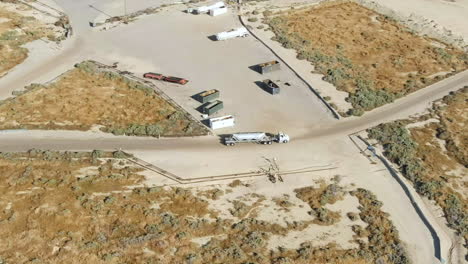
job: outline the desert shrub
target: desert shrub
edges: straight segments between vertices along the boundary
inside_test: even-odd
[[[176,111],[174,112],[169,116],[169,120],[174,121],[183,119],[185,116],[186,115],[182,112],[180,111]]]
[[[90,73],[95,73],[97,71],[97,67],[93,62],[89,61],[85,61],[77,64],[75,64],[75,68],[77,68],[85,72]]]
[[[263,12],[263,16],[267,17],[268,16],[272,15],[274,13],[272,11],[268,10],[267,10]]]
[[[151,125],[147,125],[146,128],[146,135],[150,136],[154,136],[155,137],[160,135],[163,134],[164,130],[164,129],[161,125],[157,124],[153,124]]]
[[[355,221],[359,219],[359,215],[356,213],[352,212],[348,212],[347,214],[348,218],[352,221]]]
[[[406,177],[418,185],[420,177],[424,170],[420,160],[417,157],[417,146],[407,129],[403,126],[406,125],[400,121],[390,123],[382,124],[374,128],[368,130],[369,134],[369,137],[377,140],[384,146],[384,155],[400,167],[405,177]]]
[[[119,150],[117,151],[116,151],[112,153],[114,158],[122,159],[123,158],[128,158],[128,154],[127,156],[123,151]]]
[[[354,109],[350,109],[347,114],[349,115],[356,116],[362,116],[365,112],[363,109],[359,108],[352,108]]]
[[[126,130],[127,129],[121,128],[113,128],[109,129],[110,132],[115,135],[124,135]]]
[[[259,19],[255,17],[252,17],[247,19],[249,22],[257,22],[258,20]]]
[[[329,209],[322,207],[318,208],[315,208],[309,213],[316,216],[315,223],[323,225],[332,225],[339,221],[340,217],[339,213],[331,211]]]
[[[448,223],[450,227],[456,229],[462,237],[466,237],[468,234],[468,215],[464,207],[463,203],[457,195],[453,194],[449,194],[445,202],[446,206],[445,206],[444,210]]]
[[[354,93],[350,95],[347,99],[353,106],[355,108],[366,110],[370,110],[385,104],[393,102],[396,97],[396,95],[385,90],[376,90],[378,91],[367,89],[359,89]]]
[[[264,27],[265,26],[261,25],[256,28],[258,29],[263,29]]]
[[[93,150],[91,154],[91,159],[93,164],[96,164],[97,163],[97,159],[103,156],[104,152],[100,150]]]
[[[324,96],[323,99],[327,101],[331,100],[331,97],[329,96]]]
[[[258,15],[260,13],[256,10],[255,10],[251,13],[254,15]]]
[[[109,72],[105,72],[103,73],[104,77],[110,80],[114,80],[119,79],[122,77],[119,74],[114,72],[108,71]]]
[[[147,135],[146,125],[132,124],[127,129],[125,133],[127,135],[145,136]]]
[[[443,185],[442,181],[432,180],[431,181],[417,182],[419,183],[415,185],[416,189],[419,193],[423,194],[430,199],[434,199],[438,196],[441,195],[441,189]]]
[[[372,192],[359,188],[351,193],[358,198],[360,205],[360,216],[362,220],[368,224],[366,228],[369,243],[361,248],[366,255],[370,253],[375,258],[387,258],[388,262],[384,263],[405,264],[409,264],[410,262],[409,256],[399,238],[398,231],[393,224],[388,218],[386,214],[381,210],[382,204]]]

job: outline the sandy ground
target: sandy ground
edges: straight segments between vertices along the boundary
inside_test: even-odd
[[[186,108],[193,107],[194,101],[186,97],[200,91],[214,88],[222,90],[221,98],[226,101],[225,112],[239,115],[239,129],[280,129],[288,126],[288,133],[293,134],[292,142],[286,145],[278,144],[271,146],[249,145],[227,149],[219,144],[214,136],[195,139],[182,139],[160,140],[139,138],[117,137],[97,133],[57,132],[5,132],[0,134],[1,150],[27,149],[32,147],[69,149],[102,148],[114,149],[121,147],[128,149],[142,158],[174,173],[189,177],[207,176],[252,171],[264,164],[262,156],[278,158],[281,168],[288,169],[336,164],[338,170],[312,173],[313,178],[342,174],[345,183],[354,183],[376,193],[400,232],[401,239],[407,244],[415,263],[434,263],[431,236],[418,217],[400,187],[383,168],[369,163],[346,137],[345,134],[383,122],[415,113],[427,107],[430,101],[468,82],[468,73],[464,73],[415,93],[392,104],[367,113],[361,118],[339,123],[333,120],[324,108],[300,82],[290,77],[291,73],[284,71],[274,78],[287,79],[297,84],[297,90],[284,92],[285,97],[272,97],[255,86],[254,82],[264,77],[250,70],[248,66],[275,58],[264,47],[251,38],[233,40],[219,43],[210,41],[207,36],[236,26],[238,22],[232,15],[217,18],[187,15],[181,12],[182,8],[141,19],[134,23],[105,32],[93,32],[87,23],[97,16],[98,12],[89,8],[88,4],[96,4],[98,1],[56,1],[69,14],[75,30],[75,37],[65,42],[63,50],[55,52],[45,60],[28,61],[0,80],[0,96],[4,97],[13,90],[34,82],[41,82],[49,80],[68,69],[75,63],[88,58],[98,59],[108,63],[119,61],[122,68],[141,73],[151,66],[152,70],[180,76],[190,79],[190,87],[162,86],[164,90]],[[134,42],[127,39],[139,39],[143,36],[146,42]],[[285,177],[285,185],[296,177]]]
[[[429,22],[433,21],[440,26],[452,31],[453,34],[462,36],[468,42],[468,29],[466,25],[468,21],[468,0],[462,0],[449,1],[443,0],[415,0],[411,1],[393,0],[375,0],[375,2],[390,8],[407,17],[414,16],[425,18]]]

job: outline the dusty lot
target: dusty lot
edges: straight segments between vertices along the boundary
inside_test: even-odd
[[[289,11],[278,14],[267,16],[266,21],[276,35],[275,39],[285,47],[297,50],[299,59],[306,59],[313,63],[316,71],[324,75],[325,80],[335,85],[338,90],[349,92],[348,100],[354,107],[350,114],[360,115],[365,111],[390,102],[397,98],[426,86],[443,78],[448,74],[461,71],[468,67],[468,56],[454,47],[436,40],[418,36],[407,28],[388,17],[379,14],[352,2],[332,2],[296,11]]]
[[[226,185],[184,188],[166,187],[134,187],[143,181],[142,170],[129,163],[120,152],[108,153],[96,151],[90,153],[41,151],[32,150],[27,153],[1,153],[0,164],[0,189],[3,194],[0,200],[0,233],[4,239],[0,243],[0,259],[8,262],[41,261],[51,263],[81,263],[85,261],[96,263],[144,262],[181,263],[244,263],[248,262],[267,263],[373,263],[377,260],[387,263],[407,263],[407,256],[393,225],[379,207],[383,205],[367,190],[341,185],[339,176],[328,182],[322,181],[306,186],[290,186],[288,191],[277,192],[273,186],[262,193],[252,193],[249,184],[236,181]],[[319,212],[308,207],[338,209],[339,219],[333,223],[314,225],[315,219],[323,219],[327,217],[326,209]],[[320,199],[319,205],[306,198],[305,193],[313,193],[308,198]]]
[[[32,8],[21,3],[12,1],[12,3],[0,2],[0,76],[5,74],[14,67],[24,61],[28,55],[28,50],[22,46],[25,44],[40,39],[45,39],[51,41],[60,41],[63,37],[64,31],[62,27],[64,21],[56,18],[52,18],[32,9]]]
[[[414,120],[405,120],[381,125],[368,131],[370,137],[378,140],[383,146],[387,157],[400,166],[402,173],[413,182],[417,191],[422,195],[436,202],[443,210],[449,226],[457,231],[460,236],[468,240],[468,195],[468,157],[467,153],[468,141],[466,136],[468,132],[466,125],[468,120],[467,110],[468,86],[456,92],[435,103],[430,113]]]
[[[118,135],[165,136],[203,135],[209,133],[205,127],[188,119],[188,115],[185,111],[170,104],[156,93],[152,88],[130,80],[110,71],[100,71],[93,62],[83,62],[51,84],[44,86],[34,84],[27,88],[27,91],[13,98],[3,101],[0,107],[0,129],[48,129],[77,130],[86,131],[97,127],[106,132],[110,132]]]

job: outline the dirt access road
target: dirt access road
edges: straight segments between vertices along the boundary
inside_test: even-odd
[[[279,78],[291,78],[300,88],[291,97],[296,98],[288,103],[299,105],[286,112],[285,118],[293,117],[295,121],[284,125],[281,119],[275,119],[271,123],[256,125],[256,120],[265,119],[265,114],[256,117],[251,113],[245,124],[252,124],[254,129],[274,129],[291,126],[286,132],[292,136],[293,141],[286,145],[261,146],[252,144],[227,149],[219,143],[216,137],[211,137],[155,140],[151,138],[117,137],[105,134],[88,132],[32,131],[2,132],[0,136],[0,151],[18,151],[32,148],[74,150],[109,149],[122,148],[136,154],[140,157],[178,175],[189,177],[205,176],[252,171],[263,165],[263,157],[277,157],[282,168],[286,170],[309,166],[337,165],[339,169],[336,173],[344,175],[357,185],[367,188],[378,194],[399,230],[416,263],[434,263],[434,250],[431,237],[402,191],[389,174],[369,164],[345,136],[350,133],[384,122],[416,113],[428,106],[435,99],[468,84],[468,73],[465,72],[399,100],[392,104],[368,113],[360,118],[337,121],[327,114],[326,110],[298,80],[287,72]],[[237,91],[255,91],[254,96],[263,96],[253,82],[261,77],[249,69],[250,63],[274,57],[268,50],[251,38],[222,43],[226,48],[213,48],[214,43],[207,39],[208,33],[216,33],[222,28],[229,29],[239,24],[234,16],[224,17],[221,23],[209,23],[208,17],[187,15],[176,9],[118,28],[104,32],[93,32],[87,24],[98,15],[89,6],[97,1],[71,1],[59,0],[58,2],[70,16],[75,32],[74,38],[68,41],[70,46],[46,61],[36,63],[25,70],[18,68],[16,79],[0,80],[0,92],[19,88],[39,79],[50,79],[84,59],[93,58],[109,63],[117,60],[134,72],[140,72],[148,67],[188,75],[200,86],[194,89],[205,89],[219,86],[218,81],[201,82],[217,72],[217,78],[226,79],[228,83],[223,92],[240,100],[231,102],[232,111],[238,111],[240,117],[250,114],[242,110],[242,98]],[[267,113],[269,109],[278,108],[270,98],[266,98],[258,106],[258,113]],[[231,60],[234,64],[221,63],[213,58],[236,57],[236,51],[244,56]],[[177,100],[186,95],[174,92],[173,86],[166,86],[165,91]],[[183,50],[173,62],[170,52],[174,47],[177,42],[177,50]],[[191,62],[185,59],[194,54],[201,59]],[[145,33],[157,30],[166,38]],[[196,27],[202,27],[204,34],[196,34]],[[238,79],[242,72],[248,77],[244,80]],[[149,42],[127,40],[143,38]],[[176,34],[187,33],[182,39]],[[304,109],[308,110],[304,113],[294,116]],[[195,28],[187,27],[194,21]],[[170,24],[162,18],[172,19]],[[203,29],[203,25],[209,26],[209,30]],[[156,50],[153,43],[159,43]],[[192,73],[191,68],[198,69]],[[172,15],[181,21],[168,16]],[[232,74],[235,70],[241,73]]]

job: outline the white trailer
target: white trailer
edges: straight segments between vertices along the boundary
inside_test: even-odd
[[[211,11],[209,10],[220,8],[222,7],[226,7],[227,6],[223,3],[225,2],[219,1],[221,2],[217,2],[209,6],[203,6],[196,8],[191,8],[187,9],[187,12],[190,13],[197,14],[208,13]]]
[[[241,133],[236,133],[231,135],[224,138],[224,144],[228,146],[232,146],[238,143],[246,143],[244,142],[253,143],[268,144],[272,144],[272,142],[285,143],[291,141],[288,135],[281,132],[275,135],[273,134],[262,132],[245,132]]]
[[[248,30],[244,27],[240,27],[240,28],[230,30],[230,31],[221,32],[217,34],[216,33],[216,38],[218,41],[221,40],[225,40],[238,37],[245,37],[249,35],[249,34]]]
[[[235,125],[235,120],[234,116],[230,115],[226,115],[228,116],[225,116],[214,118],[209,119],[209,124],[212,129],[218,129],[222,128],[231,127]]]
[[[227,13],[227,7],[223,6],[223,7],[212,9],[209,11],[209,15],[212,16],[216,16]]]

